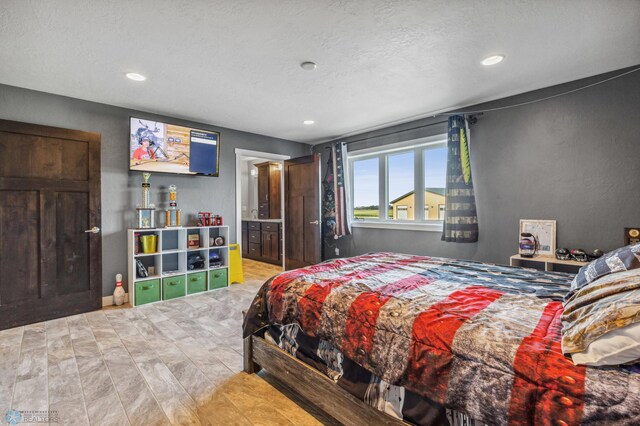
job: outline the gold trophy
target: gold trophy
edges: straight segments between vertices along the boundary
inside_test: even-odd
[[[177,189],[176,185],[169,185],[169,197],[170,207],[166,211],[166,216],[165,227],[180,227],[180,217],[181,211],[177,207]]]

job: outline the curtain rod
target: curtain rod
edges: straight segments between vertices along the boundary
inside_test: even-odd
[[[419,129],[433,126],[441,124],[446,124],[449,120],[440,121],[423,125],[397,131],[390,132],[378,135],[363,138],[346,142],[347,145],[353,143],[365,141],[378,138],[397,134],[405,132]],[[325,147],[325,149],[329,149],[331,147]]]

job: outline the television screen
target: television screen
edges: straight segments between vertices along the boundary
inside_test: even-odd
[[[167,173],[218,176],[219,170],[219,153],[220,133],[192,128],[132,117],[130,117],[130,170],[157,173]]]

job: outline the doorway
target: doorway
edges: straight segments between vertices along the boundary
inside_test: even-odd
[[[101,305],[101,256],[100,141],[99,134],[24,123],[0,120],[0,329],[8,328],[99,309]]]
[[[246,276],[252,276],[251,269],[262,270],[274,270],[274,265],[282,271],[284,263],[284,222],[285,214],[284,201],[283,164],[290,156],[248,150],[236,149],[236,241],[240,242],[245,272]]]

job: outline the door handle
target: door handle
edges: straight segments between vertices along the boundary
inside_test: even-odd
[[[100,228],[96,226],[95,226],[92,228],[83,232],[88,233],[92,233],[96,234],[100,232]]]
[[[319,225],[319,220],[316,220],[314,221],[308,223],[314,225]]]

